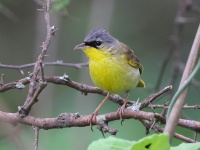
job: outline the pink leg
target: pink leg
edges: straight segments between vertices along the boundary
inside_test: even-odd
[[[88,120],[90,124],[91,129],[93,132],[92,125],[93,119],[97,120],[96,119],[96,117],[98,114],[99,109],[100,109],[109,97],[109,93],[108,93],[101,103],[99,105],[91,115],[90,115]]]

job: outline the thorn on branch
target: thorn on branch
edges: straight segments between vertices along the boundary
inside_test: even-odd
[[[149,129],[149,133],[152,129],[152,127],[153,129],[156,122],[156,120],[154,120]]]
[[[36,10],[43,12],[47,11],[47,6],[48,5],[44,4],[43,3],[42,8]]]
[[[3,82],[4,78],[4,74],[1,74],[0,82],[0,86],[4,85],[4,80]]]
[[[163,117],[166,116],[166,115],[168,108],[170,102],[168,101],[162,105],[164,106],[162,113],[161,111],[161,114]]]
[[[50,55],[44,55],[44,57],[48,57]]]
[[[85,88],[83,84],[81,84],[80,88],[81,86],[81,94],[84,94],[86,97],[88,94],[88,92],[84,90]]]
[[[30,81],[33,76],[33,73],[32,72],[28,72],[29,78]],[[28,77],[27,78],[28,80]]]
[[[146,130],[146,135],[148,135],[152,129],[156,132],[158,132],[158,130],[157,130],[155,125],[156,121],[155,119],[153,122],[147,120],[139,119],[140,122],[145,126]]]
[[[40,46],[42,49],[46,49],[44,48],[45,46],[45,42],[42,42],[42,45]]]
[[[21,69],[19,69],[20,73],[23,75],[24,75],[24,71]]]

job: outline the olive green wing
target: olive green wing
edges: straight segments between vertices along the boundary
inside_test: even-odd
[[[130,55],[129,58],[130,56],[132,57],[128,59],[128,62],[132,67],[139,68],[140,73],[141,75],[143,71],[143,67],[140,63],[138,59],[135,55],[133,56]],[[137,86],[138,87],[143,87],[144,89],[145,85],[145,83],[140,77],[139,82]]]
[[[143,71],[143,67],[140,62],[136,55],[134,55],[134,52],[126,45],[122,43],[121,43],[123,51],[122,53],[125,54],[126,59],[127,57],[128,63],[128,64],[135,68],[138,68],[140,72],[141,75]]]
[[[127,45],[123,44],[123,49],[125,53],[126,57],[128,60],[128,64],[135,68],[138,68],[140,72],[141,75],[143,71],[143,67],[140,62],[136,55],[134,55],[134,53]],[[139,82],[137,86],[138,87],[145,87],[145,85],[144,81],[140,78]]]
[[[130,65],[135,68],[138,68],[140,72],[141,75],[143,71],[143,66],[141,64],[139,60],[133,53],[134,52],[130,53],[131,54],[127,55],[128,57],[128,61],[129,65]]]

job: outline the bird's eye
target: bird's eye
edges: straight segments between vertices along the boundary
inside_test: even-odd
[[[97,48],[103,43],[100,41],[92,41],[90,42],[85,42],[84,41],[85,45],[90,46],[96,48]]]
[[[101,41],[95,41],[95,45],[98,46],[102,45],[101,44]]]

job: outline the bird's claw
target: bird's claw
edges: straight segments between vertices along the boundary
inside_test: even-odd
[[[121,122],[121,126],[124,120],[122,116],[124,112],[124,111],[126,108],[126,103],[124,103],[117,111],[117,115],[121,116],[120,117]]]
[[[89,117],[88,121],[90,125],[91,130],[93,131],[93,127],[92,129],[93,125],[92,122],[94,118],[96,121],[96,117],[98,114],[98,112],[93,112]]]

